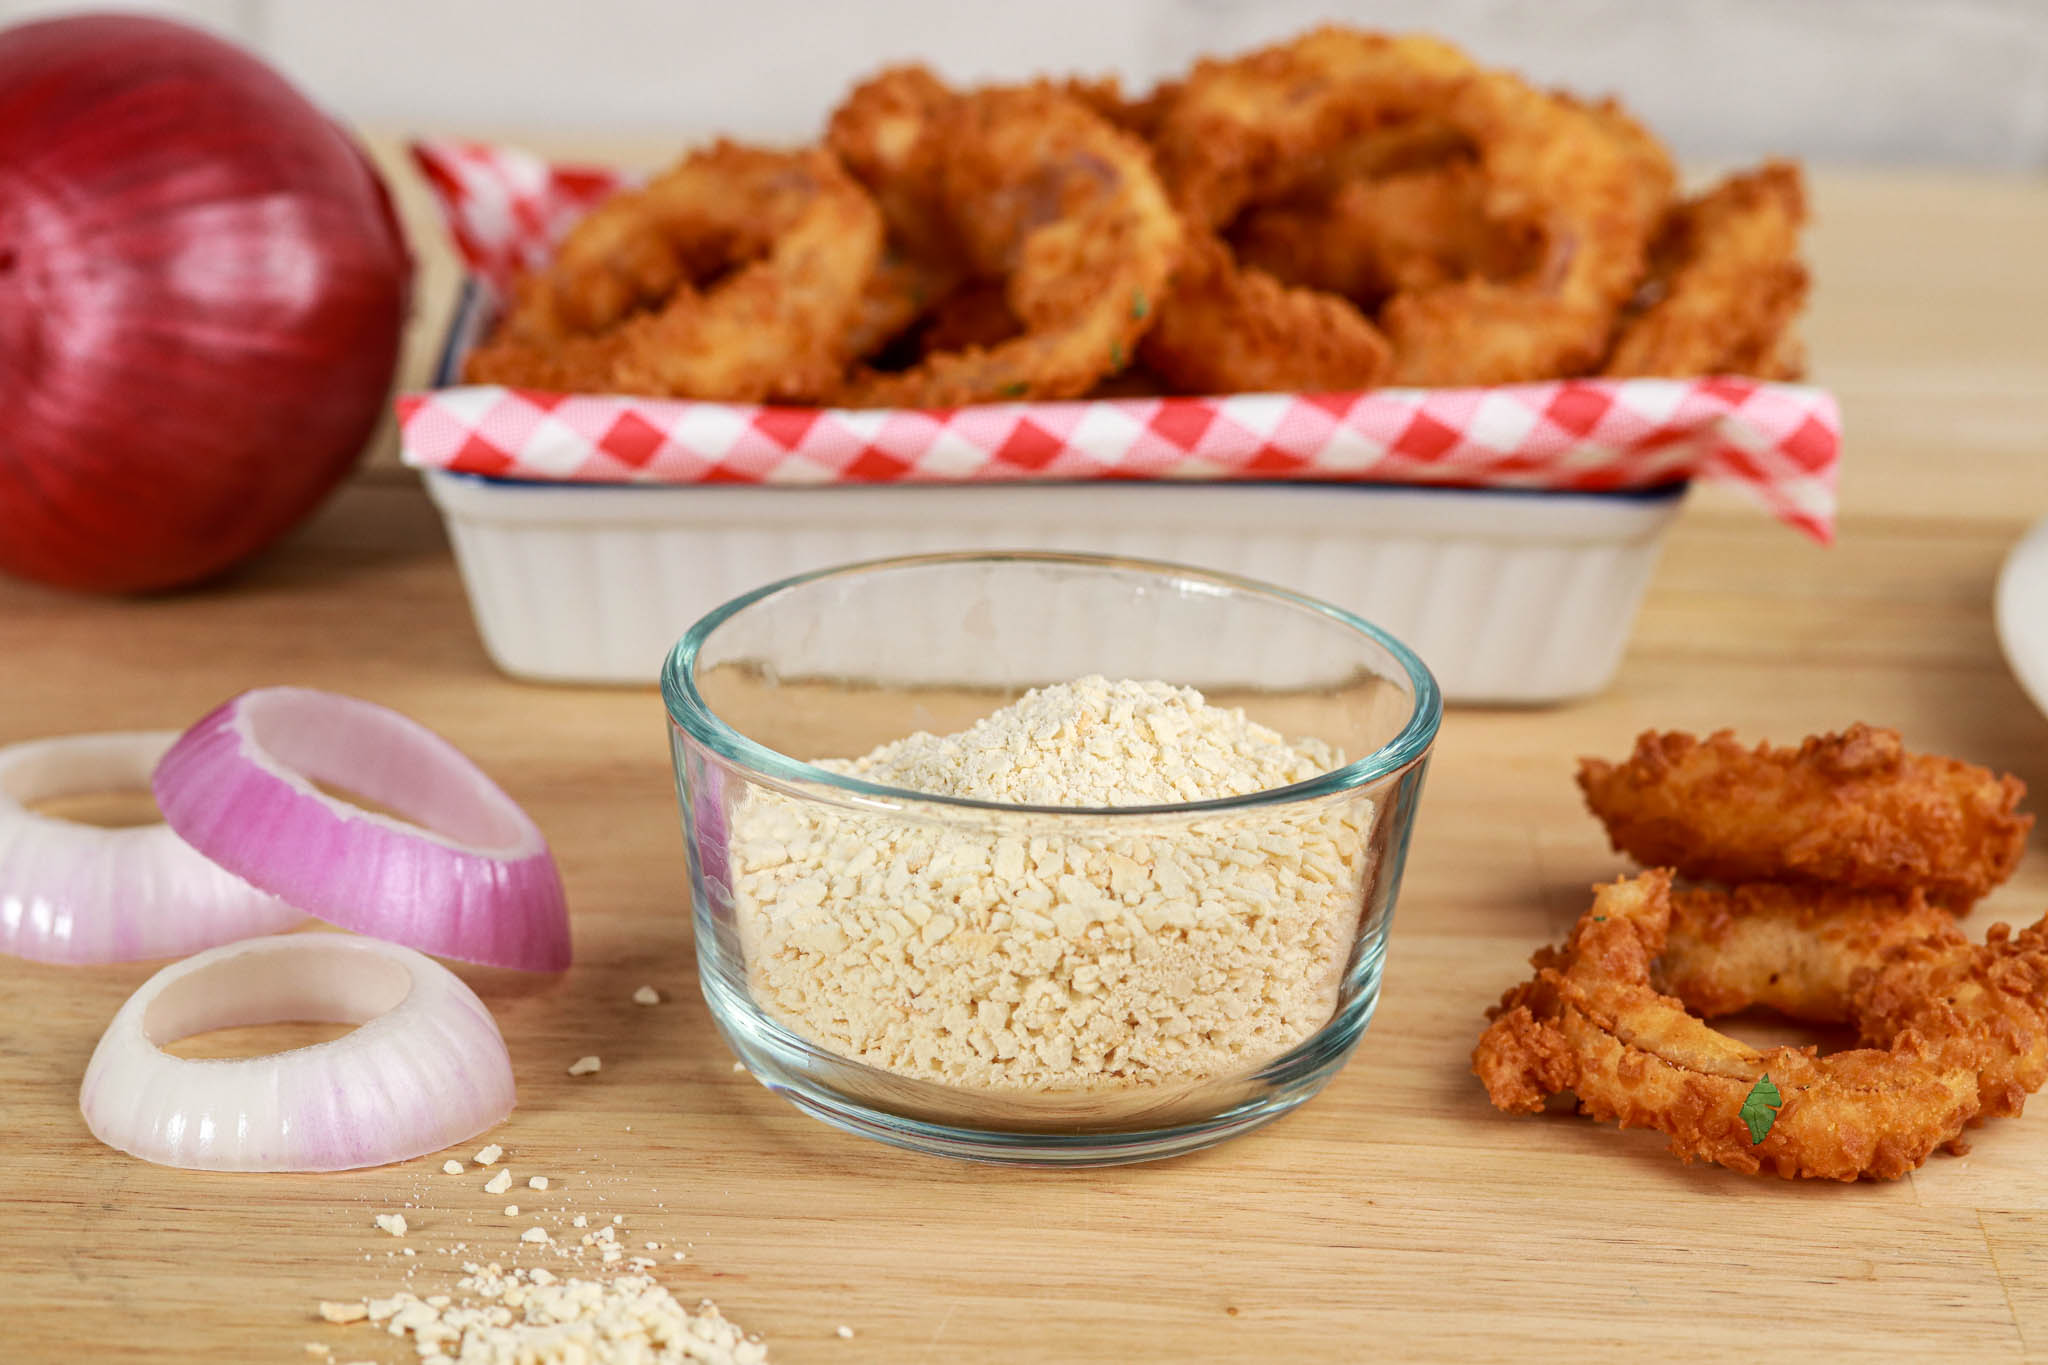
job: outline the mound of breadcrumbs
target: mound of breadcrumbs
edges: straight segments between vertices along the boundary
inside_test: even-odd
[[[733,813],[729,853],[733,908],[756,1001],[788,1027],[837,1054],[918,1079],[1001,1090],[1068,1091],[1174,1084],[1240,1072],[1290,1049],[1329,1020],[1362,911],[1374,806],[1358,794],[1189,816],[976,813],[937,821],[851,809],[754,788]],[[824,768],[893,787],[1005,804],[1090,808],[1149,806],[1240,797],[1307,780],[1344,764],[1343,753],[1317,739],[1289,739],[1184,687],[1092,677],[1033,691],[954,735],[916,734]]]

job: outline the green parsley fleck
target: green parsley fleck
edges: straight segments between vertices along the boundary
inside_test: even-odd
[[[1131,308],[1131,319],[1136,320],[1143,320],[1149,313],[1149,301],[1143,289],[1134,292]]]
[[[1000,397],[1008,399],[1022,398],[1028,391],[1029,385],[1021,380],[1003,385],[998,391]]]
[[[1783,1102],[1782,1093],[1766,1073],[1751,1089],[1740,1108],[1739,1116],[1748,1128],[1753,1145],[1761,1143],[1771,1131]]]
[[[1110,348],[1110,359],[1112,366],[1116,369],[1122,369],[1126,362],[1126,352],[1122,342],[1112,342]]]

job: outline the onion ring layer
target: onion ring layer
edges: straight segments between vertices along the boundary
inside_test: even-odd
[[[1891,952],[1911,943],[1960,944],[1968,942],[1948,912],[1927,902],[1919,893],[1854,892],[1825,887],[1759,883],[1726,890],[1702,887],[1674,891],[1670,935],[1656,965],[1655,984],[1708,1019],[1760,1006],[1809,1023],[1846,1023],[1853,1017],[1856,975],[1879,966]]]
[[[1647,247],[1671,192],[1673,171],[1651,139],[1612,105],[1588,105],[1538,91],[1508,73],[1480,71],[1462,52],[1434,40],[1327,28],[1232,61],[1201,63],[1160,113],[1155,142],[1167,180],[1194,227],[1221,230],[1249,208],[1343,176],[1346,165],[1396,164],[1425,147],[1466,146],[1477,171],[1444,195],[1425,182],[1425,198],[1448,199],[1468,236],[1498,237],[1516,248],[1510,259],[1490,263],[1505,278],[1488,278],[1485,260],[1468,262],[1455,278],[1409,277],[1380,312],[1379,326],[1392,350],[1391,382],[1409,385],[1485,385],[1584,373],[1600,364],[1615,316],[1643,278]],[[1202,308],[1214,289],[1189,292],[1184,306]],[[1441,220],[1444,206],[1424,202]],[[1206,334],[1220,327],[1189,324]]]
[[[240,938],[287,929],[304,920],[305,915],[204,858],[164,823],[111,830],[55,818],[28,809],[29,802],[147,785],[151,771],[178,735],[165,731],[78,735],[26,742],[0,749],[0,951],[46,963],[85,964],[177,956]]]
[[[971,277],[1003,280],[1004,299],[1023,332],[993,345],[930,353],[904,373],[855,372],[835,398],[847,406],[947,407],[989,400],[1044,400],[1076,397],[1127,366],[1180,254],[1184,234],[1144,145],[1054,86],[989,89],[955,96],[938,117],[915,101],[877,144],[897,148],[882,172],[911,203],[936,192],[945,227]]]
[[[2018,932],[1994,924],[1984,945],[1972,944],[1948,914],[1920,898],[1759,885],[1724,891],[1701,889],[1675,893],[1671,932],[1656,969],[1661,986],[1706,1017],[1761,1004],[1803,1021],[1857,1024],[1865,1042],[1875,1043],[1913,1031],[1947,1064],[1971,1070],[1977,1077],[1979,1117],[2015,1115],[2048,1078],[2048,920]]]
[[[1907,754],[1896,732],[1857,724],[1842,734],[1809,738],[1798,748],[1742,747],[1728,730],[1699,741],[1689,734],[1645,732],[1625,762],[1582,761],[1577,779],[1592,812],[1605,825],[1614,847],[1646,866],[1669,866],[1688,878],[1735,884],[1768,881],[1822,882],[1853,890],[1924,891],[1928,900],[1952,909],[1966,906],[2012,875],[2034,819],[2015,810],[2026,789],[2018,779],[1944,757]]]
[[[1651,985],[1652,963],[1665,946],[1672,916],[1671,874],[1658,870],[1601,887],[1563,949],[1538,952],[1535,978],[1507,993],[1473,1054],[1473,1067],[1497,1107],[1510,1112],[1536,1112],[1549,1095],[1571,1090],[1587,1115],[1662,1131],[1680,1160],[1702,1159],[1745,1172],[1771,1171],[1787,1178],[1895,1178],[1920,1165],[1936,1148],[1955,1141],[1980,1106],[1976,1069],[1915,1031],[1901,1013],[1859,1008],[1854,1023],[1880,1045],[1818,1057],[1811,1048],[1754,1049],[1707,1026]],[[1742,1117],[1747,1099],[1766,1076],[1782,1094],[1782,1107],[1760,1141]]]
[[[156,770],[152,786],[166,820],[190,845],[232,872],[331,923],[440,955],[526,970],[561,970],[571,961],[566,901],[556,864],[538,827],[475,764],[441,737],[397,712],[355,698],[303,688],[272,687],[241,694],[202,719],[173,745]],[[338,785],[405,816],[400,820],[361,808],[318,789],[316,781]]]
[[[723,142],[693,154],[643,188],[616,193],[570,232],[550,269],[521,283],[518,305],[489,344],[472,353],[465,372],[470,381],[552,388],[596,384],[617,392],[728,401],[817,401],[849,358],[845,347],[882,250],[882,217],[860,185],[823,149],[776,151]]]
[[[1802,177],[1796,164],[1774,161],[1753,172],[1731,177],[1681,206],[1669,217],[1654,255],[1649,305],[1622,325],[1604,370],[1607,375],[1685,377],[1730,373],[1792,378],[1799,362],[1788,358],[1787,331],[1806,298],[1810,278],[1798,258],[1798,235],[1807,215]]]
[[[1510,280],[1468,278],[1394,295],[1379,318],[1395,350],[1393,382],[1410,385],[1500,384],[1585,373],[1599,366],[1616,316],[1637,289],[1647,268],[1648,248],[1676,183],[1673,168],[1653,141],[1613,106],[1584,104],[1537,90],[1509,74],[1494,72],[1464,82],[1443,116],[1474,144],[1486,183],[1482,212],[1492,223],[1525,227],[1537,241],[1533,264]]]
[[[409,948],[326,932],[256,938],[210,950],[156,972],[119,1010],[94,1051],[81,1087],[80,1106],[88,1127],[101,1142],[153,1163],[196,1169],[247,1171],[327,1171],[374,1166],[422,1155],[468,1139],[503,1120],[514,1105],[513,1074],[503,1039],[480,999],[447,969]],[[235,1060],[186,1060],[163,1052],[163,1045],[208,1029],[314,1019],[361,1025],[341,1039],[271,1055]]]
[[[1354,304],[1334,293],[1288,286],[1264,271],[1240,265],[1214,236],[1194,235],[1153,327],[1140,341],[1139,354],[1145,365],[1176,391],[1201,394],[1249,392],[1340,392],[1370,388],[1384,376],[1392,353],[1385,338]]]

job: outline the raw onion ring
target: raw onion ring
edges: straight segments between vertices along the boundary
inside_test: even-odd
[[[247,1171],[356,1169],[419,1156],[471,1138],[508,1116],[515,1102],[512,1068],[502,1037],[480,999],[447,969],[411,949],[369,939],[324,932],[262,937],[209,950],[156,972],[118,1011],[94,1051],[81,1087],[80,1108],[93,1135],[111,1147],[159,1164],[196,1169]],[[228,1060],[183,1060],[161,1050],[164,1044],[210,1029],[313,1019],[360,1025],[340,1039],[265,1056]]]
[[[555,971],[569,966],[571,951],[564,889],[548,844],[530,818],[464,754],[418,722],[367,701],[311,689],[272,686],[244,693],[216,709],[177,740],[157,768],[151,785],[168,824],[194,848],[244,879],[331,923],[438,955],[526,970]],[[315,780],[345,788],[406,817],[381,815],[320,791]]]
[[[206,859],[162,822],[127,828],[102,828],[37,813],[27,803],[51,798],[145,786],[156,763],[178,737],[173,731],[76,735],[24,742],[0,749],[0,951],[45,963],[84,964],[178,956],[232,940],[291,928],[306,916]]]

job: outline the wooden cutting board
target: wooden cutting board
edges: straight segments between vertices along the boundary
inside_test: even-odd
[[[1321,1097],[1278,1125],[1204,1154],[1151,1166],[1075,1174],[990,1170],[910,1156],[821,1127],[734,1071],[696,994],[680,837],[655,694],[524,686],[496,675],[479,649],[437,520],[408,475],[366,476],[282,549],[218,588],[160,600],[116,603],[0,584],[0,741],[75,730],[182,725],[239,688],[285,681],[352,691],[415,714],[478,758],[537,817],[558,850],[574,906],[577,966],[557,978],[462,969],[498,1016],[517,1064],[521,1106],[500,1132],[518,1192],[487,1195],[482,1171],[444,1176],[440,1157],[344,1176],[213,1176],[152,1168],[94,1144],[76,1112],[77,1081],[101,1027],[150,967],[63,970],[0,960],[0,1359],[300,1361],[312,1341],[341,1361],[411,1359],[387,1336],[315,1321],[316,1301],[445,1288],[464,1257],[511,1258],[521,1226],[504,1204],[624,1220],[630,1246],[659,1241],[660,1277],[686,1302],[708,1294],[787,1362],[1211,1359],[1955,1358],[2048,1357],[2048,1104],[1979,1131],[1974,1150],[1891,1184],[1795,1185],[1676,1164],[1657,1139],[1562,1116],[1513,1119],[1493,1112],[1466,1066],[1483,1010],[1584,904],[1586,884],[1622,868],[1578,804],[1569,774],[1579,753],[1617,754],[1651,724],[1790,739],[1859,719],[1900,726],[1914,745],[2008,767],[2048,794],[2048,729],[1999,661],[1988,604],[2001,553],[2048,504],[2048,189],[2029,183],[1837,175],[1820,179],[1814,257],[1822,287],[1809,331],[1818,376],[1843,396],[1849,439],[1842,539],[1827,551],[1704,489],[1671,539],[1618,684],[1603,698],[1558,710],[1452,712],[1442,731],[1394,931],[1384,1006],[1353,1062]],[[2038,851],[1970,923],[2034,918],[2048,901],[2048,860]],[[404,1211],[411,1258],[371,1220]],[[447,277],[421,227],[436,308]],[[597,1076],[565,1074],[582,1054],[603,1056]],[[629,998],[644,983],[665,996],[650,1009]]]

